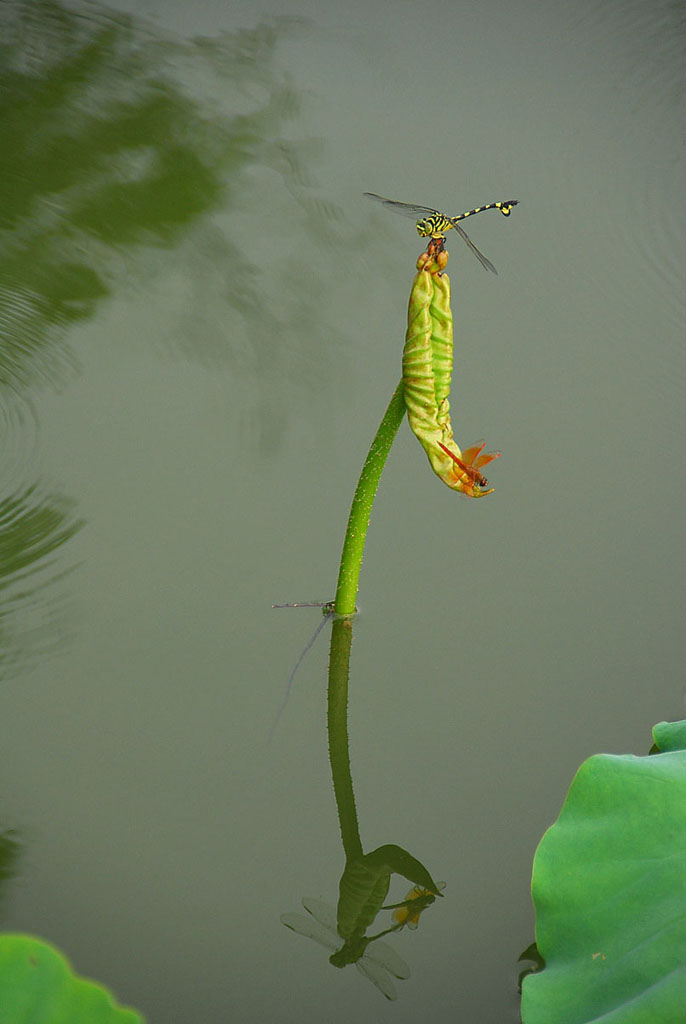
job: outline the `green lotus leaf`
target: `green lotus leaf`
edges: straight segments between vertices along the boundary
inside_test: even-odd
[[[654,726],[652,732],[656,748],[661,752],[666,752],[674,750],[686,750],[686,721],[679,722],[661,722]]]
[[[531,893],[536,911],[536,944],[546,966],[522,981],[522,1024],[683,1024],[686,1019],[686,752],[683,748],[685,722],[659,725],[660,747],[681,737],[682,747],[645,757],[597,755],[584,762],[577,773],[556,823],[545,833],[535,856]]]
[[[136,1011],[118,1006],[110,992],[98,983],[76,976],[64,955],[48,943],[27,935],[3,934],[0,938],[0,1021],[15,1024],[108,1024],[143,1024],[144,1018]]]

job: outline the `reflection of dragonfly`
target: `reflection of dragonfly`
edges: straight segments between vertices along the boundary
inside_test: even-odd
[[[405,899],[401,903],[386,905],[383,909],[394,909],[392,918],[399,929],[406,925],[413,930],[417,928],[420,916],[423,911],[434,903],[436,898],[446,886],[446,882],[437,882],[437,893],[418,885],[414,886],[406,895]]]
[[[379,937],[398,930],[397,924],[373,936],[354,935],[343,942],[337,931],[337,917],[335,908],[317,899],[303,898],[302,903],[310,917],[297,913],[282,913],[280,920],[284,925],[334,951],[329,959],[330,963],[341,968],[351,963],[391,1001],[398,997],[390,975],[403,980],[410,976],[410,968],[394,949]]]
[[[485,269],[497,273],[495,267],[477,247],[458,223],[475,214],[496,208],[505,216],[509,216],[512,208],[518,204],[518,200],[491,203],[452,217],[447,216],[432,208],[390,200],[372,193],[364,193],[367,197],[382,204],[397,213],[415,219],[417,232],[422,237],[430,237],[443,240],[446,230],[455,229]]]

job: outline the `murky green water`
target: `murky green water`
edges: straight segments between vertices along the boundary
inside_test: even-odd
[[[154,1022],[516,1021],[516,958],[534,935],[527,885],[536,843],[557,814],[575,767],[593,751],[647,752],[653,722],[685,716],[681,660],[684,330],[683,121],[683,8],[670,5],[425,4],[265,7],[162,1],[134,14],[94,5],[0,3],[1,134],[0,337],[3,616],[0,625],[0,825],[21,839],[17,876],[4,887],[2,928],[41,934],[64,949],[80,973],[100,979]],[[365,190],[455,213],[495,200],[520,198],[508,222],[490,212],[469,221],[468,232],[500,272],[487,275],[458,239],[450,243],[456,349],[451,418],[461,445],[483,436],[504,454],[488,475],[497,492],[480,503],[459,499],[436,480],[405,425],[385,469],[367,543],[352,656],[348,728],[361,844],[366,851],[391,843],[412,852],[446,888],[415,931],[392,937],[412,972],[391,1004],[351,968],[332,970],[325,951],[279,922],[308,895],[335,904],[344,857],[326,754],[327,627],[305,659],[271,738],[290,671],[320,620],[318,609],[271,610],[272,603],[331,599],[351,494],[369,443],[398,379],[408,291],[420,245],[412,225],[367,202]]]

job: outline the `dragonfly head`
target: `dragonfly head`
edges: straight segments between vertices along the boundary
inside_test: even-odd
[[[417,231],[420,237],[429,237],[433,231],[433,225],[429,218],[418,220],[416,226]]]

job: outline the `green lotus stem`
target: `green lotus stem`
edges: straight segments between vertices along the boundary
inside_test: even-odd
[[[337,615],[348,616],[354,614],[365,541],[374,499],[387,456],[406,412],[403,383],[400,381],[391,399],[377,431],[362,469],[352,502],[341,559],[334,607]]]

